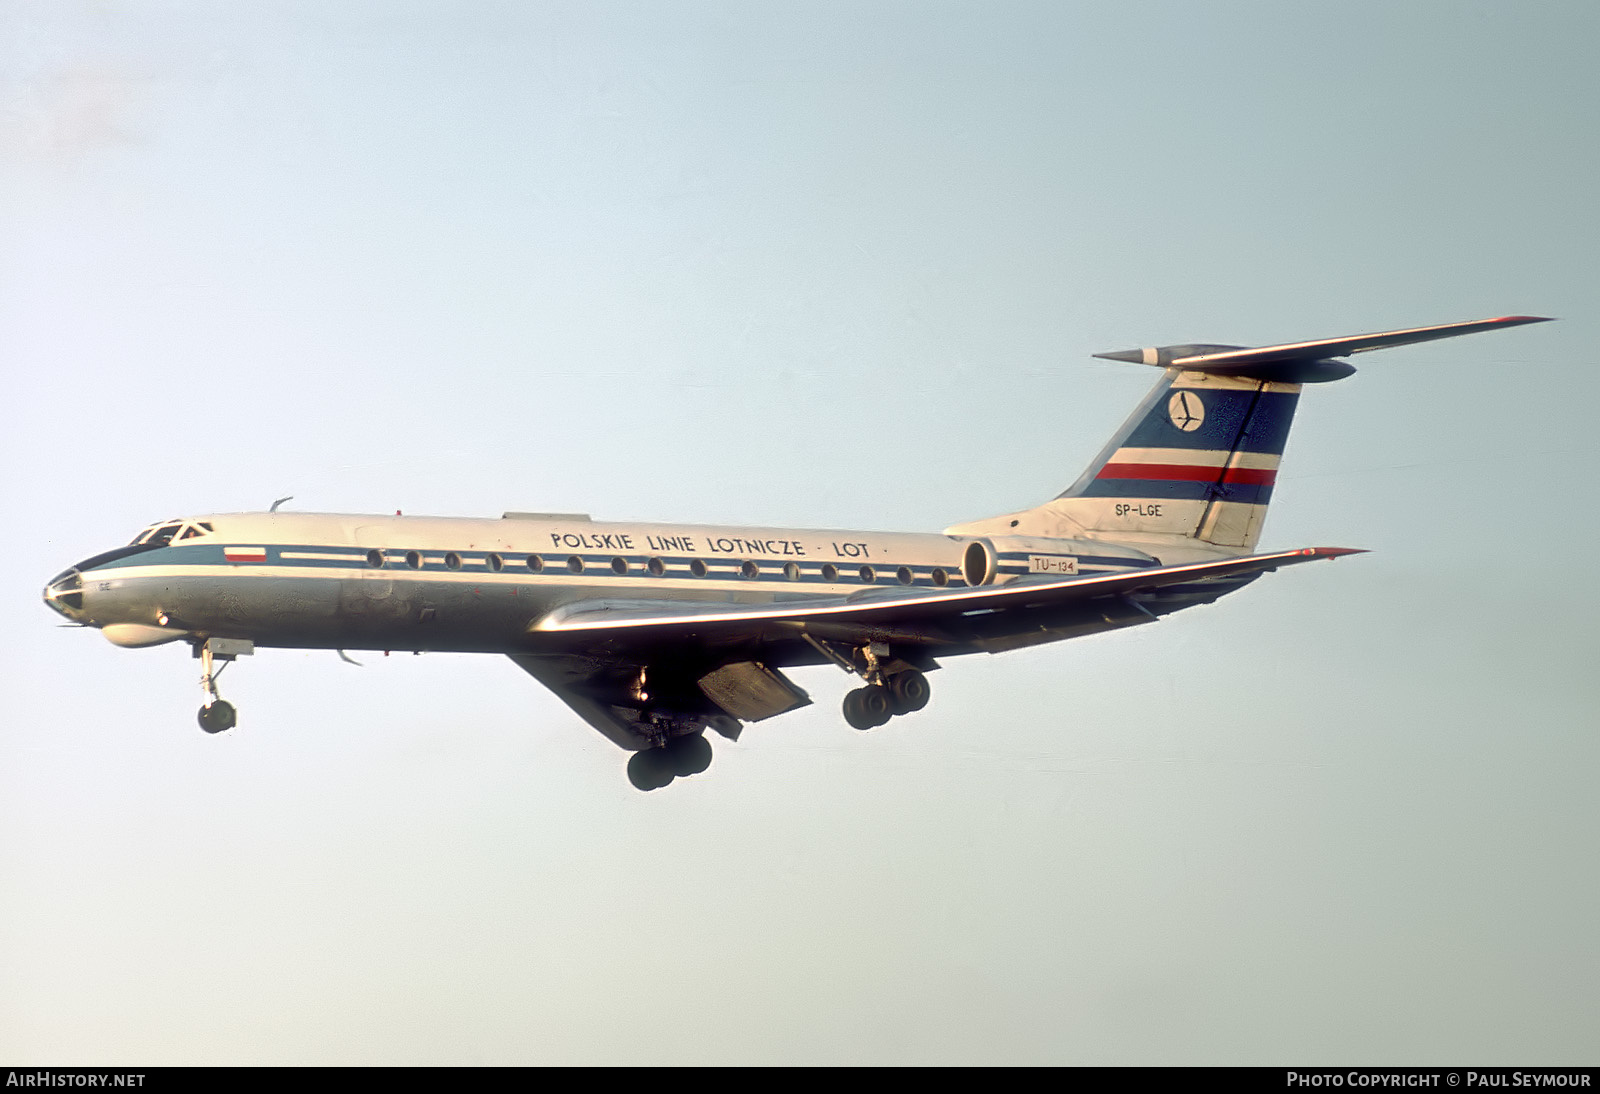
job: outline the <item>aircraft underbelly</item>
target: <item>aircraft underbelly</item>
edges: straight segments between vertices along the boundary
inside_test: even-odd
[[[270,581],[242,580],[229,576],[152,576],[117,579],[91,594],[94,613],[101,621],[158,624],[200,634],[247,638],[272,635],[291,637],[297,644],[329,633],[336,619],[337,602],[325,580],[285,579]]]
[[[142,577],[117,581],[114,588],[95,591],[96,612],[106,621],[160,623],[195,634],[248,639],[267,647],[423,650],[500,653],[515,648],[531,620],[549,609],[548,599],[525,594],[489,598],[471,587],[434,585],[418,581],[276,577],[243,580],[229,576]]]

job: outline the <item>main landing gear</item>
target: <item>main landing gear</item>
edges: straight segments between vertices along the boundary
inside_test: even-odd
[[[841,668],[864,679],[867,685],[846,693],[843,703],[843,715],[849,725],[861,731],[885,724],[893,717],[921,710],[928,704],[931,693],[925,672],[901,658],[891,657],[888,646],[880,642],[872,642],[849,651],[850,657],[834,644],[805,636],[809,643]]]
[[[882,681],[852,690],[846,694],[843,703],[843,714],[847,723],[858,730],[870,729],[885,724],[893,717],[921,710],[928,703],[931,693],[925,674],[915,668],[908,668],[882,677]]]
[[[627,765],[628,778],[635,788],[644,791],[659,789],[668,785],[677,777],[699,774],[707,769],[712,759],[712,747],[701,732],[693,732],[680,736],[674,737],[657,746],[634,753]]]
[[[198,723],[207,734],[216,734],[232,728],[237,724],[237,709],[230,703],[221,699],[216,682],[223,669],[239,655],[253,655],[253,642],[246,640],[212,638],[195,645],[195,654],[202,662],[201,684],[207,700],[198,713]],[[214,667],[214,662],[220,660],[224,664],[220,667]]]

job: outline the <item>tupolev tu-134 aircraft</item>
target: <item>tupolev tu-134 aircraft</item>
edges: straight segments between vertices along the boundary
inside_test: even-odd
[[[642,791],[706,770],[712,756],[705,730],[736,739],[744,723],[762,721],[811,702],[782,669],[831,663],[863,680],[843,698],[844,720],[864,730],[925,707],[936,658],[978,652],[995,653],[1154,621],[1170,612],[1210,602],[1280,567],[1359,552],[1337,547],[1255,553],[1302,385],[1347,378],[1354,353],[1543,321],[1541,317],[1509,317],[1256,348],[1192,343],[1096,355],[1164,369],[1157,383],[1087,469],[1064,493],[1034,508],[922,534],[603,522],[578,514],[512,512],[487,519],[260,512],[193,516],[152,524],[127,545],[86,559],[51,580],[43,597],[53,610],[127,648],[185,640],[202,663],[201,728],[215,734],[236,725],[236,711],[216,690],[221,666],[259,647],[505,654],[631,756],[628,777]]]

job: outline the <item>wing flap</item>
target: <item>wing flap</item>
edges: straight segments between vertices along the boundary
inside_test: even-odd
[[[698,687],[714,703],[733,717],[746,722],[761,721],[811,703],[809,695],[782,674],[755,660],[727,663],[697,680]]]

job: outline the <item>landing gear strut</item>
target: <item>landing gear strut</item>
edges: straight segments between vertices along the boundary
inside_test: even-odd
[[[202,663],[201,683],[207,700],[198,713],[198,723],[206,733],[215,734],[233,728],[237,723],[237,711],[231,703],[221,699],[216,683],[223,669],[238,656],[253,654],[253,641],[215,638],[203,641],[196,646],[195,653]],[[223,661],[222,667],[213,667],[216,660]]]

